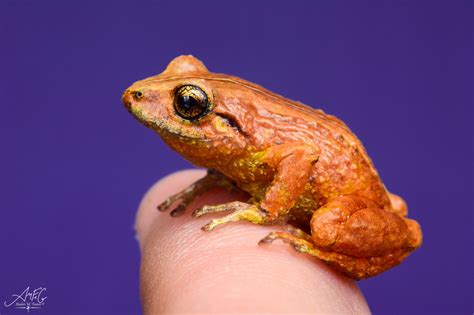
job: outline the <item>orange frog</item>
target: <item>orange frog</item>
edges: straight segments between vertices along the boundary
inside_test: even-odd
[[[177,207],[170,213],[174,216],[182,213],[195,197],[212,188],[241,189],[249,193],[252,198],[247,202],[236,202],[203,207],[194,211],[193,216],[199,217],[209,213],[232,211],[223,217],[214,219],[202,228],[207,232],[227,222],[246,221],[262,225],[285,225],[286,232],[274,231],[261,240],[260,245],[278,239],[290,244],[298,251],[318,258],[354,279],[362,279],[374,276],[398,264],[422,244],[422,232],[417,222],[406,218],[407,210],[403,199],[387,191],[361,142],[342,121],[330,115],[273,93],[257,85],[233,76],[209,72],[202,62],[191,56],[181,56],[174,59],[161,74],[134,83],[123,93],[123,101],[129,112],[145,125],[157,132],[170,147],[194,164],[209,169],[208,174],[183,191],[167,199],[158,209],[163,211],[178,203]]]

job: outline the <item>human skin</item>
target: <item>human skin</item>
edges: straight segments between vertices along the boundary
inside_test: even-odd
[[[370,311],[364,298],[354,281],[335,271],[317,259],[308,255],[303,255],[280,243],[275,243],[271,246],[257,246],[260,239],[278,227],[257,226],[246,222],[239,222],[209,234],[199,229],[209,218],[191,218],[191,212],[195,209],[208,204],[218,204],[235,200],[246,200],[247,196],[240,192],[231,193],[220,189],[215,189],[204,194],[191,203],[183,215],[173,218],[156,210],[156,205],[162,202],[168,197],[178,192],[205,175],[204,170],[187,170],[169,175],[156,183],[146,194],[139,207],[136,220],[136,230],[141,252],[141,268],[140,277],[141,297],[144,314],[183,313],[265,312],[320,313],[345,313],[368,314]]]

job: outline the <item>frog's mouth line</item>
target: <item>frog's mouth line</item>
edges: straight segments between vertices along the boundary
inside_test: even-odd
[[[174,128],[161,119],[150,119],[151,115],[144,113],[142,109],[135,106],[128,107],[128,111],[142,124],[158,133],[161,136],[170,136],[178,137],[182,141],[197,141],[195,140],[205,141],[206,139],[205,137],[196,135],[184,134],[180,128]]]
[[[206,139],[205,137],[193,136],[187,134],[183,134],[180,130],[179,128],[174,128],[163,122],[165,121],[159,120],[155,120],[150,123],[149,122],[147,126],[156,132],[161,136],[172,136],[177,137],[182,141],[190,141],[194,142],[197,140],[201,141],[205,141]]]

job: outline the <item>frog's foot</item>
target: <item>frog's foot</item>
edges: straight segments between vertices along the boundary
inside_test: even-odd
[[[292,227],[287,228],[287,232],[272,232],[259,242],[259,244],[266,244],[278,239],[293,246],[297,251],[315,256],[350,277],[357,280],[374,276],[399,264],[414,250],[421,245],[421,231],[419,226],[415,221],[407,219],[397,214],[376,207],[373,202],[358,196],[348,195],[334,198],[314,213],[311,222],[311,237],[304,232]]]
[[[367,258],[364,257],[360,258],[335,252],[322,250],[315,245],[313,241],[308,240],[304,238],[300,238],[290,233],[276,231],[269,234],[259,242],[259,245],[271,244],[274,240],[280,240],[287,244],[291,245],[294,249],[301,253],[308,254],[319,259],[350,277],[357,280],[373,276],[385,270],[377,265],[381,262],[388,262],[390,267],[395,263],[401,253],[398,251],[381,257]]]
[[[309,235],[302,231],[296,228],[296,231],[292,231],[289,233],[285,232],[275,231],[270,233],[265,237],[259,241],[259,245],[269,244],[276,240],[281,240],[285,243],[289,244],[296,250],[302,253],[306,253],[318,257],[318,250],[314,246]]]
[[[299,239],[303,239],[311,243],[312,243],[312,239],[311,235],[296,227],[292,225],[289,224],[285,226],[285,231]]]
[[[186,208],[190,205],[195,198],[209,190],[217,187],[227,189],[225,190],[231,191],[237,189],[237,187],[233,181],[222,174],[214,170],[208,170],[206,176],[200,179],[180,192],[168,198],[156,208],[163,212],[168,210],[172,205],[179,201],[179,203],[170,214],[172,216],[177,216],[183,213]]]
[[[206,205],[200,208],[194,210],[192,214],[193,217],[198,218],[207,214],[214,213],[218,213],[232,210],[236,210],[246,208],[250,204],[237,201],[233,201],[235,202],[224,203],[226,204],[214,205],[212,206]]]
[[[180,201],[178,205],[171,211],[170,216],[177,216],[183,213],[187,206],[198,196],[197,189],[198,182],[194,183],[182,191],[174,195],[169,197],[163,202],[157,206],[157,209],[162,212],[167,211],[172,205],[178,201]]]
[[[207,231],[211,231],[217,226],[231,222],[245,221],[260,225],[267,224],[272,221],[267,213],[261,210],[258,206],[242,202],[236,201],[234,202],[212,206],[205,206],[199,209],[196,209],[193,214],[194,217],[200,217],[206,214],[222,212],[226,211],[233,210],[233,212],[221,218],[217,218],[210,221],[209,223],[202,227],[202,230]]]

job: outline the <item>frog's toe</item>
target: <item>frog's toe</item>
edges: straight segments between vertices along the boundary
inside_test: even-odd
[[[216,227],[230,222],[234,222],[241,221],[241,219],[236,219],[235,217],[225,216],[225,217],[214,219],[205,225],[201,227],[201,230],[206,231],[211,231],[215,229]]]
[[[285,243],[289,244],[296,250],[300,252],[309,254],[316,257],[315,251],[316,251],[312,242],[305,238],[301,238],[289,233],[277,231],[273,231],[275,232],[270,232],[267,236],[260,240],[258,244],[261,245],[269,244],[278,239]]]
[[[157,206],[157,208],[160,212],[164,212],[170,209],[172,205],[179,201],[180,201],[177,207],[178,209],[182,204],[185,208],[192,200],[192,196],[188,196],[190,195],[185,193],[181,192],[167,198],[167,199]]]
[[[311,243],[313,242],[311,235],[296,227],[292,225],[289,224],[285,226],[285,231],[299,239],[303,239]]]
[[[218,187],[224,188],[230,191],[231,190],[235,189],[236,185],[223,175],[213,170],[209,170],[207,175],[192,184],[176,194],[167,198],[164,202],[157,206],[157,209],[162,212],[166,211],[170,209],[172,205],[179,201],[178,206],[171,212],[171,216],[177,216],[183,213],[187,206],[189,206],[194,199],[199,196],[213,188]]]
[[[165,212],[169,210],[172,206],[178,202],[177,206],[170,212],[171,217],[176,217],[182,214],[188,205],[192,202],[193,198],[186,198],[181,195],[177,194],[179,195],[175,195],[168,198],[163,202],[159,205],[158,204],[157,209],[161,212]]]
[[[228,211],[233,210],[237,210],[249,207],[250,205],[246,203],[245,203],[237,201],[228,203],[224,204],[216,205],[209,206],[211,205],[206,205],[193,211],[192,216],[197,218],[210,213],[216,213]]]
[[[173,203],[177,200],[176,199],[172,197],[169,197],[163,202],[157,206],[157,208],[160,212],[164,212],[168,210],[172,204]]]
[[[201,227],[201,230],[206,231],[211,231],[216,227],[221,224],[223,224],[224,223],[220,223],[218,220],[214,219],[205,225]]]
[[[275,240],[279,238],[279,237],[277,232],[270,232],[268,235],[261,239],[258,243],[259,245],[270,244]]]
[[[203,206],[203,207],[195,209],[192,213],[192,217],[198,218],[208,213],[209,213],[207,207],[209,206]]]
[[[236,222],[243,221],[250,222],[256,224],[266,224],[269,222],[268,217],[265,213],[256,206],[248,204],[241,202],[234,202],[215,206],[209,206],[201,208],[202,210],[198,211],[196,216],[200,216],[208,213],[212,213],[230,210],[234,210],[235,211],[221,218],[217,218],[210,221],[209,223],[202,227],[202,230],[207,231],[211,231],[217,226],[231,222]]]

